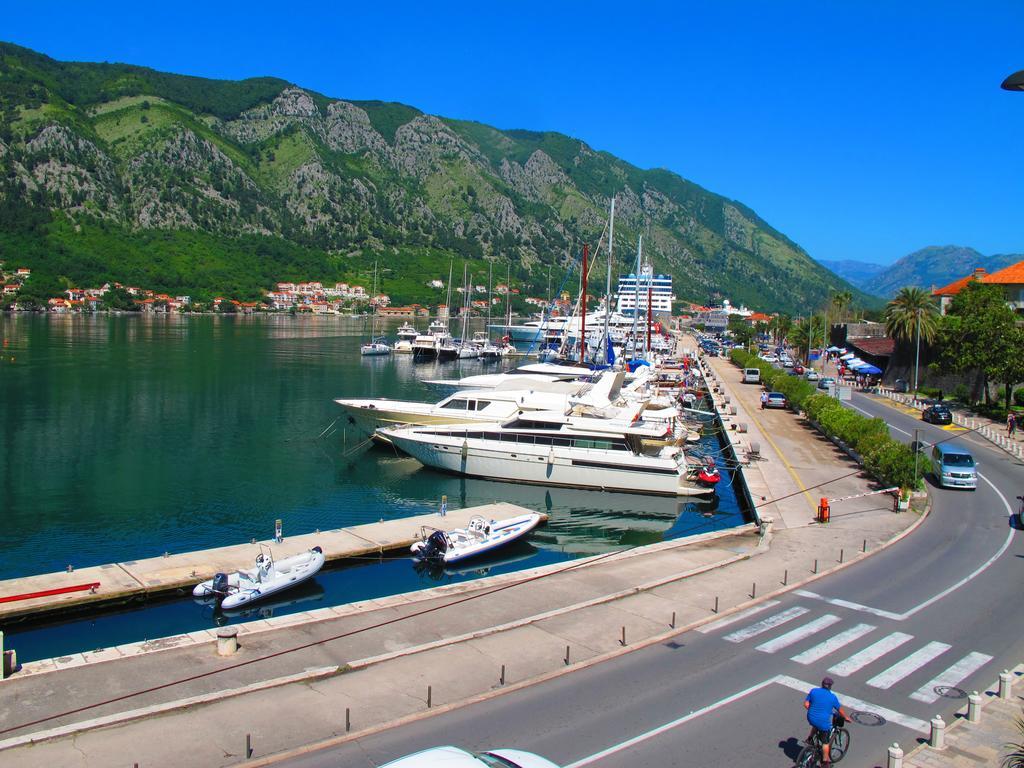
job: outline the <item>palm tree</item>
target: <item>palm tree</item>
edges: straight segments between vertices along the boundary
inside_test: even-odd
[[[836,322],[841,322],[845,314],[845,310],[852,304],[853,297],[851,291],[842,291],[832,295],[831,302],[835,311]]]
[[[1010,750],[1002,757],[1001,764],[1002,768],[1024,768],[1024,743],[1011,742],[1004,745],[1005,749]],[[1024,737],[1024,719],[1016,718],[1014,724],[1020,734]]]
[[[887,335],[898,341],[914,341],[915,337],[928,343],[934,340],[938,332],[939,322],[938,308],[927,290],[916,287],[903,287],[898,293],[886,306],[884,318]]]

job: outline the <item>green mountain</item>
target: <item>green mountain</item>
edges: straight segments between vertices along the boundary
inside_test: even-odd
[[[1023,254],[1001,254],[986,256],[971,247],[949,246],[929,246],[902,257],[891,265],[859,285],[864,290],[877,296],[888,298],[894,296],[903,286],[914,286],[929,289],[944,286],[972,273],[975,268],[982,267],[991,273],[1024,259]]]
[[[601,237],[611,196],[617,196],[615,247],[625,273],[640,234],[657,270],[674,274],[679,298],[703,302],[716,293],[752,307],[797,313],[824,303],[830,292],[851,288],[743,204],[708,191],[664,169],[643,170],[560,133],[507,130],[429,115],[403,104],[336,100],[274,78],[223,81],[181,76],[123,64],[65,63],[11,44],[0,44],[0,260],[33,269],[34,289],[116,280],[172,293],[255,298],[277,280],[368,280],[374,261],[381,263],[381,289],[400,301],[436,302],[440,297],[425,282],[445,275],[450,259],[467,260],[477,283],[492,264],[496,281],[509,268],[528,291],[544,292],[552,265],[556,288],[567,259]]]

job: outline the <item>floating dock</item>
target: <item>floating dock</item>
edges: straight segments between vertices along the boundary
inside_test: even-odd
[[[448,529],[463,527],[476,515],[489,519],[501,519],[530,513],[534,511],[511,503],[495,503],[475,507],[447,511],[445,516],[436,513],[286,537],[279,544],[273,539],[198,551],[168,554],[164,556],[75,569],[71,571],[30,576],[0,581],[0,622],[139,598],[143,599],[178,590],[190,591],[194,585],[213,577],[215,573],[252,569],[261,545],[270,547],[277,560],[320,546],[328,562],[379,554],[406,549],[419,538],[423,526]],[[548,515],[541,513],[544,522]]]

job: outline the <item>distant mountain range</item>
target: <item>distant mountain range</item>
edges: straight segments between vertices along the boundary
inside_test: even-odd
[[[838,261],[820,261],[822,265],[867,293],[884,298],[891,298],[903,287],[912,286],[930,289],[941,287],[968,275],[976,268],[980,267],[991,273],[1023,260],[1024,254],[999,254],[986,256],[971,247],[949,246],[930,246],[906,255],[889,266],[852,260]]]
[[[644,170],[560,133],[497,129],[479,123],[434,116],[404,104],[334,99],[270,76],[233,82],[181,76],[132,65],[60,62],[16,45],[0,43],[0,260],[33,269],[32,283],[54,290],[115,280],[168,293],[255,299],[277,280],[359,281],[367,286],[379,261],[381,290],[397,301],[433,304],[444,299],[426,283],[447,274],[450,261],[466,261],[475,281],[504,278],[508,269],[522,291],[545,292],[552,265],[557,289],[567,259],[598,243],[613,195],[617,201],[615,232],[616,272],[626,272],[642,232],[645,253],[657,270],[673,274],[678,297],[703,303],[715,295],[755,308],[799,313],[852,286],[811,259],[804,250],[741,203],[709,191],[665,169]],[[857,291],[856,301],[873,301]]]

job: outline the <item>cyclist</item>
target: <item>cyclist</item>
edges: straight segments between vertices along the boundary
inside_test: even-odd
[[[807,712],[807,719],[812,728],[808,738],[808,744],[812,744],[816,733],[822,746],[822,768],[827,768],[831,765],[830,756],[830,737],[833,724],[833,716],[836,712],[846,719],[850,719],[841,706],[838,698],[831,690],[835,680],[826,676],[821,683],[821,687],[815,688],[810,691],[805,699],[804,705]]]

